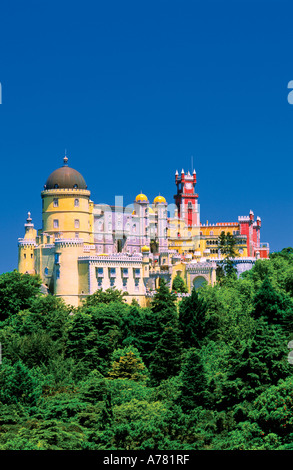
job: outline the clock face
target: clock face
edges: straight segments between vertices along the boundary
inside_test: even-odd
[[[185,185],[185,189],[189,190],[192,189],[193,186],[192,183],[186,183]]]

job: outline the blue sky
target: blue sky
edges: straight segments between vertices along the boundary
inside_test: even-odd
[[[27,210],[31,211],[36,229],[41,227],[41,191],[49,174],[61,164],[66,148],[70,165],[82,173],[96,203],[114,204],[116,195],[123,196],[125,205],[130,204],[141,189],[152,200],[159,192],[172,204],[175,191],[174,176],[176,169],[191,169],[191,155],[197,172],[201,222],[237,221],[238,215],[247,215],[251,209],[262,218],[261,242],[269,242],[272,252],[293,245],[292,200],[293,106],[288,103],[288,82],[293,79],[293,2],[279,0],[195,1],[184,0],[112,1],[29,1],[2,2],[0,13],[0,81],[2,85],[2,103],[0,107],[0,143],[2,196],[1,213],[1,240],[0,273],[17,268],[17,238],[23,236]]]

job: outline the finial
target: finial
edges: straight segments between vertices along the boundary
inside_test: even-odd
[[[66,156],[67,151],[65,148],[65,155],[63,159],[64,165],[65,167],[67,165],[68,159],[67,154]]]
[[[26,226],[24,227],[32,227],[33,225],[32,223],[31,212],[28,212],[26,222],[24,225]]]

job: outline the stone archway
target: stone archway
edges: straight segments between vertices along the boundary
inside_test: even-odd
[[[195,289],[196,290],[198,289],[206,283],[208,282],[206,278],[203,276],[198,276],[193,279],[193,286]]]

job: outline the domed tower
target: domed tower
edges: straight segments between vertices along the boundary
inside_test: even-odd
[[[90,192],[82,175],[74,169],[68,166],[68,158],[65,156],[63,160],[63,166],[52,172],[48,178],[41,194],[42,200],[42,232],[52,236],[55,240],[59,238],[66,239],[73,239],[80,238],[86,243],[92,243],[92,225]]]
[[[150,241],[149,236],[149,201],[146,195],[141,193],[136,196],[134,204],[134,209],[138,219],[138,232],[136,236],[139,240],[139,244],[140,248],[145,245],[149,245]]]
[[[154,210],[157,215],[157,235],[159,246],[159,252],[165,252],[168,246],[167,237],[167,224],[168,226],[167,217],[167,204],[166,199],[160,195],[154,198],[153,204]]]

